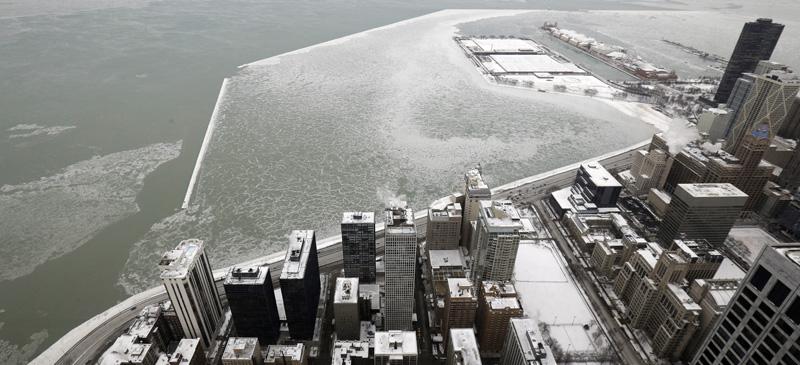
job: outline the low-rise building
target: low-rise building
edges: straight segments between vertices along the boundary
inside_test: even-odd
[[[307,362],[305,349],[303,343],[299,343],[295,345],[270,345],[267,350],[267,354],[264,360],[265,365],[305,365]]]
[[[263,358],[258,338],[254,337],[230,337],[225,347],[221,360],[223,365],[263,365]]]
[[[461,250],[456,249],[454,250],[429,250],[427,263],[435,293],[438,296],[442,297],[446,295],[448,291],[448,287],[447,280],[451,278],[463,278],[467,276],[465,261]]]
[[[417,365],[418,351],[415,331],[388,331],[386,332],[375,332],[375,338],[374,351],[375,365]]]
[[[333,346],[332,357],[332,365],[372,365],[373,361],[370,358],[370,349],[369,342],[361,341],[336,341]]]

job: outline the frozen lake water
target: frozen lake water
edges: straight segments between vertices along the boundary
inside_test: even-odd
[[[480,161],[490,183],[496,185],[614,150],[647,139],[654,127],[618,111],[608,103],[582,97],[544,94],[489,84],[477,72],[452,39],[460,23],[520,13],[518,11],[443,11],[319,46],[249,64],[230,80],[219,106],[218,119],[188,212],[180,212],[156,226],[132,251],[122,281],[131,291],[153,285],[156,273],[151,267],[157,255],[182,237],[195,236],[208,238],[213,265],[228,265],[244,257],[283,250],[286,234],[293,229],[316,229],[320,238],[337,233],[341,210],[381,210],[388,196],[404,196],[415,209],[424,209],[430,201],[459,189],[462,171]]]

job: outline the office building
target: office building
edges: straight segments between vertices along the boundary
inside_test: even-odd
[[[485,280],[507,281],[512,279],[520,237],[520,232],[523,228],[519,214],[511,201],[507,200],[500,200],[496,201],[481,201],[479,215],[474,240],[477,254],[473,259],[473,282]]]
[[[704,339],[691,364],[696,365],[727,364],[800,364],[800,282],[800,245],[794,244],[765,245],[758,258],[739,286],[726,308],[720,320],[716,321],[710,335]]]
[[[314,230],[296,230],[291,232],[286,255],[280,277],[280,284],[284,307],[291,337],[296,340],[311,340],[314,334],[320,295],[320,277],[315,236]]]
[[[416,333],[412,331],[397,331],[392,330],[385,332],[376,332],[374,340],[374,353],[375,365],[417,365],[418,352],[416,338]]]
[[[478,311],[476,320],[478,335],[479,347],[482,354],[493,355],[499,354],[505,342],[511,318],[523,317],[523,310],[518,298],[515,288],[511,282],[483,281],[480,286],[479,290]]]
[[[742,74],[755,71],[759,61],[764,60],[769,60],[784,28],[782,24],[773,23],[771,19],[759,19],[755,22],[749,22],[745,24],[731,56],[715,96],[714,101],[718,103],[727,103],[729,97],[735,83],[742,75]]]
[[[257,337],[230,337],[225,347],[222,357],[221,356],[222,365],[263,365],[263,358],[259,341]]]
[[[332,365],[371,365],[375,362],[370,357],[370,346],[368,341],[336,341],[333,346],[332,357]]]
[[[692,282],[688,293],[691,299],[701,307],[698,322],[699,326],[694,336],[694,340],[690,341],[683,354],[682,359],[689,361],[696,355],[697,351],[702,344],[702,340],[708,336],[717,320],[722,314],[739,286],[740,281],[737,279],[699,279]]]
[[[307,365],[307,356],[305,348],[301,342],[295,345],[269,345],[265,359],[265,365]]]
[[[453,278],[465,278],[467,271],[464,256],[460,250],[431,250],[427,251],[428,257],[427,264],[435,294],[443,298],[448,292],[448,279]]]
[[[417,252],[417,233],[412,210],[407,206],[406,202],[398,202],[385,209],[385,254],[384,258],[386,275],[384,327],[388,330],[411,330],[414,304]]]
[[[538,330],[538,325],[533,319],[527,318],[512,318],[509,323],[509,330],[502,351],[500,361],[500,365],[557,365],[550,347],[545,344]]]
[[[634,152],[634,157],[632,166],[630,170],[620,173],[620,177],[630,192],[634,195],[643,195],[648,193],[650,189],[657,188],[665,169],[669,155],[664,151],[656,149],[651,151],[638,150]]]
[[[784,121],[800,88],[800,76],[788,71],[775,70],[762,75],[752,74],[746,75],[752,82],[741,104],[736,110],[731,129],[727,139],[725,149],[743,161],[748,160],[748,154],[755,153],[760,153],[759,160],[769,146],[769,142],[776,136]]]
[[[697,129],[699,133],[706,134],[709,142],[714,143],[725,137],[729,126],[732,114],[732,110],[727,108],[711,108],[702,112],[698,119]]]
[[[467,328],[472,329],[474,325],[478,297],[474,286],[471,280],[464,278],[458,279],[448,279],[449,292],[445,298],[445,305],[441,328],[444,336],[444,342],[448,344],[448,338],[450,329],[459,328]]]
[[[472,328],[454,328],[450,330],[448,338],[447,355],[446,365],[480,365],[482,364],[478,347],[473,330]]]
[[[359,296],[358,292],[359,284],[359,278],[347,278],[337,277],[334,298],[334,315],[337,338],[344,340],[358,340],[360,335]]]
[[[679,184],[671,201],[664,218],[661,222],[657,236],[659,241],[666,247],[671,246],[674,239],[682,237],[686,239],[703,239],[714,245],[722,245],[727,237],[729,232],[739,215],[748,198],[746,194],[731,184]]]
[[[170,356],[168,361],[169,365],[206,365],[207,363],[204,347],[200,339],[182,339],[175,350]]]
[[[779,136],[789,139],[798,140],[800,139],[800,95],[797,95],[793,100],[792,105],[788,112],[780,131],[778,133]]]
[[[376,283],[376,250],[375,227],[375,218],[373,212],[344,212],[341,225],[343,260],[344,271],[346,277],[358,277],[361,283]]]
[[[620,211],[615,205],[623,186],[604,168],[596,162],[582,164],[578,169],[574,183],[569,187],[553,192],[550,198],[551,204],[559,218],[564,216],[565,212],[572,212],[578,214],[610,213]],[[650,149],[649,153],[659,154],[655,149]],[[634,179],[630,175],[629,180]]]
[[[745,154],[743,159],[732,155],[728,152],[697,143],[690,143],[672,159],[672,163],[663,185],[666,192],[673,193],[678,184],[717,183],[730,183],[749,196],[743,210],[753,211],[767,181],[773,176],[774,166],[760,159],[764,154],[752,153]],[[753,151],[749,142],[745,144],[744,150]]]
[[[462,214],[462,230],[461,237],[462,245],[468,249],[470,255],[474,256],[474,252],[475,248],[471,247],[473,241],[471,236],[472,232],[472,223],[478,219],[480,209],[480,201],[491,200],[491,191],[483,179],[480,164],[476,167],[465,172],[465,177],[464,208]]]
[[[236,266],[229,271],[224,281],[224,288],[234,324],[236,334],[240,337],[257,337],[260,343],[266,345],[276,343],[280,330],[280,321],[269,266],[260,266],[242,267]]]
[[[598,207],[612,207],[616,206],[617,199],[622,189],[622,185],[604,168],[597,162],[582,164],[578,169],[574,186],[585,198],[593,203]]]
[[[165,253],[159,262],[160,276],[162,282],[179,318],[184,338],[201,338],[204,347],[209,347],[213,339],[222,315],[222,307],[209,261],[204,252],[203,240],[190,239],[181,242],[175,249]]]
[[[430,206],[428,213],[428,219],[426,227],[426,248],[429,250],[445,250],[458,249],[461,236],[462,212],[460,204],[456,203],[451,203],[445,206]]]

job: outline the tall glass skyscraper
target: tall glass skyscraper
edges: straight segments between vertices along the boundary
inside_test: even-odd
[[[761,18],[754,22],[749,22],[745,24],[730,59],[715,96],[714,101],[718,103],[727,103],[729,97],[737,79],[741,77],[743,73],[754,72],[760,60],[769,60],[785,26],[777,23],[773,23],[772,19]]]

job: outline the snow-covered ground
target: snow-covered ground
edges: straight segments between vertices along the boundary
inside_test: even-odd
[[[582,352],[597,353],[607,348],[608,342],[604,335],[598,335],[599,328],[587,303],[582,297],[576,284],[569,275],[568,270],[553,241],[525,241],[520,244],[515,265],[515,284],[521,300],[525,314],[541,323],[546,323],[550,329],[550,336],[567,352]],[[591,325],[587,331],[582,327],[586,324]]]

